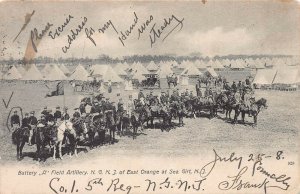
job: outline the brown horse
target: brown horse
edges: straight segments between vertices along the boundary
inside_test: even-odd
[[[30,132],[28,127],[23,127],[25,128],[19,128],[15,130],[12,134],[12,140],[13,144],[17,146],[17,159],[20,160],[21,160],[23,156],[23,151],[22,153],[25,143],[29,141],[29,136]]]
[[[257,124],[257,119],[258,115],[262,108],[267,108],[267,100],[264,98],[259,99],[258,101],[254,101],[254,98],[252,98],[252,102],[250,107],[248,107],[244,104],[239,105],[237,111],[235,115],[234,122],[235,124],[237,121],[237,119],[240,113],[241,113],[242,117],[242,123],[245,123],[245,114],[247,113],[251,116],[252,116],[254,121],[253,125],[256,126]]]

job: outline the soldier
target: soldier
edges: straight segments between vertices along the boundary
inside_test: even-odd
[[[58,105],[56,108],[56,112],[54,113],[54,117],[55,121],[56,121],[60,120],[62,115],[60,109],[60,108]]]
[[[233,91],[234,92],[235,92],[237,91],[237,87],[234,80],[233,83],[231,87],[231,88]]]
[[[120,98],[118,104],[117,103],[118,112],[119,112],[123,113],[124,111],[124,104],[122,98]]]
[[[27,128],[31,127],[29,125],[29,114],[27,113],[25,113],[25,117],[22,119],[22,123],[21,127],[23,128],[27,127]]]
[[[47,110],[47,114],[45,116],[46,121],[49,122],[47,121],[52,121],[53,120],[54,122],[54,116],[51,114],[52,110],[48,109],[50,110]]]
[[[81,114],[86,113],[85,105],[86,105],[84,101],[81,101],[80,104],[79,109]]]
[[[242,84],[240,80],[237,86],[238,91],[242,92],[241,91]]]
[[[93,113],[100,113],[102,109],[102,108],[98,101],[95,101],[94,103],[94,107],[93,105],[90,112]]]
[[[142,91],[144,90],[140,89],[140,91],[138,95],[138,100],[142,99],[140,98],[145,98],[145,97]]]
[[[134,109],[134,104],[132,99],[132,95],[129,95],[129,99],[127,103],[127,107],[126,110],[127,108],[127,113],[129,116],[130,118],[132,113],[132,112]]]
[[[37,128],[38,127],[43,127],[47,126],[47,121],[46,123],[45,115],[42,114],[40,120],[38,120]]]
[[[111,80],[108,80],[108,93],[111,93],[112,91],[112,84]]]
[[[110,103],[109,98],[106,98],[106,102],[105,100],[103,107],[104,111],[109,109],[111,104]]]
[[[165,93],[166,92],[162,92],[160,98],[160,102],[164,105],[168,104],[168,98]]]
[[[31,110],[29,119],[30,131],[28,145],[32,146],[31,145],[33,144],[31,144],[32,142],[32,138],[33,134],[36,129],[38,121],[36,117],[35,118],[34,113],[36,112],[32,111]]]
[[[47,107],[48,106],[45,106],[43,112],[42,110],[41,114],[46,115],[48,114]]]
[[[14,111],[12,116],[11,117],[11,126],[13,130],[14,131],[20,127],[20,118],[18,114],[17,115],[17,111]]]
[[[153,91],[151,90],[149,95],[149,99],[150,101],[154,98],[153,93]]]
[[[224,84],[223,89],[224,87],[224,89],[229,91],[231,89],[228,83],[228,82],[225,81]]]
[[[193,96],[193,91],[190,91],[189,97],[191,98],[189,99],[193,99],[194,95]]]
[[[62,115],[62,120],[69,120],[70,118],[69,114],[68,113],[68,107],[64,107],[64,111]]]
[[[173,90],[173,92],[170,98],[170,102],[178,101],[177,100],[177,95],[176,90]]]
[[[184,94],[185,96],[189,96],[189,92],[187,88]]]

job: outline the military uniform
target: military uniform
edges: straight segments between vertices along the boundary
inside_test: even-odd
[[[57,107],[57,109],[55,113],[54,114],[54,118],[56,122],[59,118],[60,120],[62,116],[60,109],[59,111],[59,107]]]
[[[22,119],[22,123],[21,127],[23,128],[28,127],[26,128],[30,128],[29,124],[29,120],[28,113],[26,113],[25,116],[26,117]]]
[[[30,131],[28,144],[31,145],[32,141],[32,137],[34,132],[36,129],[38,122],[37,118],[34,116],[34,110],[33,112],[32,110],[31,115],[29,118]]]
[[[79,108],[79,110],[81,114],[86,113],[85,104],[84,102],[81,102]]]
[[[231,88],[235,93],[237,91],[237,87],[235,83],[234,81],[231,87]]]
[[[14,112],[15,114],[11,116],[11,126],[13,130],[15,130],[20,127],[20,118],[16,113],[16,111]]]
[[[142,91],[140,91],[138,95],[138,99],[140,100],[141,98],[145,98],[145,97]]]

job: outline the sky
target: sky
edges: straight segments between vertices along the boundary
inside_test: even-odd
[[[0,51],[6,48],[2,53],[1,58],[23,58],[31,32],[35,28],[40,32],[44,29],[47,23],[53,24],[43,38],[38,46],[36,56],[63,57],[84,57],[95,58],[103,54],[115,57],[138,54],[143,55],[163,55],[167,54],[180,56],[194,54],[212,57],[217,55],[242,54],[248,55],[257,54],[276,54],[299,55],[300,51],[300,6],[294,2],[290,3],[278,1],[208,1],[204,5],[201,1],[185,2],[77,2],[0,2],[0,15],[2,19],[0,23],[0,32],[1,38]],[[88,18],[83,29],[72,43],[65,54],[62,50],[63,46],[68,46],[68,35],[82,23],[84,17]],[[152,26],[157,31],[164,23],[164,19],[174,18],[163,30],[161,35],[152,46],[150,36],[154,37]],[[56,29],[64,23],[69,15],[73,17],[59,36],[53,40],[47,33]],[[30,13],[35,9],[35,14],[15,42],[13,41],[24,23],[26,13]],[[121,30],[124,34],[134,22],[135,14],[138,19],[129,36],[124,41],[125,46],[120,42]],[[150,19],[152,15],[152,20],[138,39],[138,30],[145,21]],[[116,31],[111,26],[102,34],[97,30],[110,20]],[[97,46],[86,36],[85,28],[95,30],[92,37]]]

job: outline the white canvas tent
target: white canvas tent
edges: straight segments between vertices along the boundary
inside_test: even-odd
[[[11,66],[9,70],[4,74],[3,79],[8,80],[17,80],[22,78],[22,76],[15,66]]]
[[[120,76],[127,76],[127,72],[125,71],[126,69],[125,70],[123,64],[118,64],[112,69],[114,69],[116,73]]]
[[[159,68],[159,66],[152,61],[151,61],[147,67],[147,70],[152,71],[157,71]]]
[[[277,72],[277,70],[275,69],[259,69],[257,72],[253,81],[254,84],[263,85],[270,85],[272,84]]]
[[[44,79],[47,80],[66,80],[67,78],[60,68],[55,64],[49,68],[51,68],[51,69],[49,73],[45,75],[44,74]]]
[[[210,67],[211,68],[208,68],[207,67],[206,72],[212,76],[213,77],[218,77],[218,75],[214,70],[214,69]]]
[[[26,71],[24,67],[22,66],[18,66],[17,69],[22,76],[24,75]]]
[[[190,64],[189,66],[185,68],[181,74],[181,76],[198,76],[202,75],[202,74],[194,64]]]
[[[119,76],[113,69],[110,65],[93,65],[91,68],[91,75],[97,77],[97,76],[101,77],[104,82],[108,82],[109,80],[114,83],[124,82],[123,81],[123,79],[119,77]]]
[[[89,74],[81,64],[79,64],[75,69],[75,71],[71,74],[69,78],[70,80],[74,80],[87,81],[88,79]]]
[[[278,69],[278,71],[275,78],[273,82],[273,84],[295,84],[297,83],[298,71],[296,68],[289,68],[285,67],[285,68]]]
[[[173,72],[170,65],[166,64],[162,64],[160,67],[159,72],[159,74],[158,72],[160,78],[165,78],[170,75],[174,73]]]
[[[70,74],[70,70],[63,64],[60,64],[59,67],[65,75]]]
[[[44,68],[41,70],[41,72],[43,75],[44,76],[45,76],[50,73],[51,69],[51,67],[54,65],[49,64],[45,64]]]
[[[43,80],[43,76],[39,70],[37,68],[35,64],[32,64],[29,69],[25,72],[22,78],[22,80]]]

